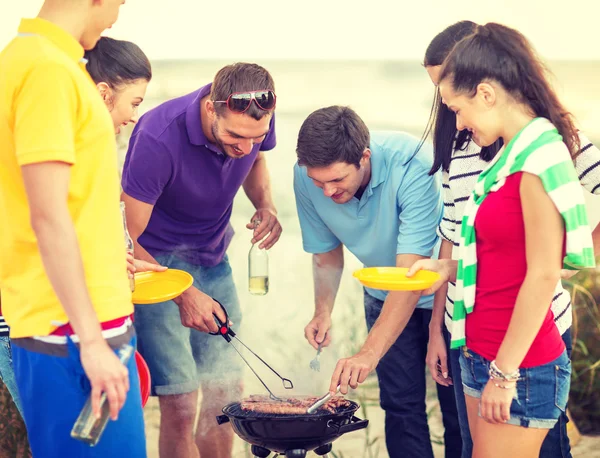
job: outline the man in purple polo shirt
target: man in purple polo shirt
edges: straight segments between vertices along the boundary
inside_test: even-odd
[[[152,394],[159,396],[161,419],[159,447],[161,457],[227,458],[231,456],[233,431],[218,426],[214,419],[225,404],[241,397],[241,367],[239,359],[223,339],[205,333],[218,331],[212,313],[225,317],[214,298],[226,306],[231,320],[239,327],[241,318],[239,303],[226,253],[233,231],[230,220],[234,198],[241,185],[256,209],[247,227],[254,230],[251,240],[267,250],[278,240],[282,230],[270,192],[270,182],[263,151],[274,149],[276,143],[274,125],[275,96],[273,79],[265,69],[255,64],[239,63],[225,67],[218,72],[213,82],[188,95],[166,102],[142,116],[133,132],[123,171],[123,199],[126,203],[128,227],[135,244],[136,258],[191,272],[194,278],[194,285],[175,300],[158,304],[136,306],[135,319],[139,350],[148,363],[152,378]],[[198,387],[202,388],[202,405],[196,433],[194,437]],[[260,225],[254,229],[255,220],[261,220]]]

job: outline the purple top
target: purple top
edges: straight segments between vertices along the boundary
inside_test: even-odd
[[[250,171],[260,150],[266,151],[275,148],[276,140],[273,115],[269,131],[262,144],[256,144],[250,154],[240,159],[230,158],[209,142],[202,130],[200,100],[210,92],[211,83],[192,93],[164,103],[142,116],[132,134],[123,170],[122,185],[124,192],[136,199],[155,206],[147,227],[139,240],[140,244],[153,255],[172,253],[192,264],[215,267],[223,258],[234,232],[229,222],[232,211],[234,197]]]

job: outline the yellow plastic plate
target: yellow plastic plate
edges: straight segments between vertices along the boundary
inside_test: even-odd
[[[353,276],[357,278],[364,286],[375,289],[397,291],[401,290],[408,291],[413,291],[424,290],[432,286],[439,278],[439,274],[432,271],[422,270],[418,272],[413,276],[409,278],[405,276],[409,268],[391,267],[372,267],[360,269],[354,272]]]
[[[150,304],[162,302],[172,299],[178,296],[190,287],[193,282],[193,277],[188,273],[184,271],[175,269],[169,269],[163,272],[140,272],[135,274],[135,290],[132,295],[132,302],[135,304]]]

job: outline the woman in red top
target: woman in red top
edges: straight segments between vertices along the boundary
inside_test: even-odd
[[[554,323],[550,305],[560,277],[565,249],[565,224],[556,204],[537,175],[530,173],[511,173],[485,196],[472,221],[476,236],[476,285],[473,311],[466,318],[466,343],[461,352],[461,369],[475,458],[498,458],[507,456],[538,457],[543,440],[566,407],[570,378],[570,364],[564,344]],[[534,119],[542,117],[554,125],[562,137],[565,156],[579,151],[577,132],[569,114],[561,105],[546,79],[543,66],[524,37],[516,31],[497,24],[476,27],[475,32],[458,43],[444,63],[441,71],[439,87],[443,103],[456,114],[457,130],[469,130],[477,145],[488,146],[500,139],[508,145],[530,126]],[[438,271],[442,277],[426,294],[432,293],[449,280],[456,279],[457,262],[445,259],[420,261],[411,268],[412,274],[421,268]],[[508,150],[497,153],[498,163]]]

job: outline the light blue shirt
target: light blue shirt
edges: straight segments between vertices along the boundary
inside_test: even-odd
[[[322,189],[316,186],[307,175],[306,167],[294,166],[294,188],[303,241],[304,250],[309,253],[316,254],[330,252],[342,243],[367,267],[396,266],[396,254],[413,254],[429,257],[435,255],[438,238],[436,230],[442,216],[443,205],[438,174],[429,176],[433,158],[433,150],[429,144],[424,144],[416,155],[419,139],[402,132],[372,132],[370,146],[371,154],[371,178],[360,199],[354,197],[347,203],[337,204],[330,198],[325,196]],[[422,296],[417,304],[418,308],[432,308],[433,296]],[[388,292],[367,288],[367,292],[377,299],[385,300]]]

